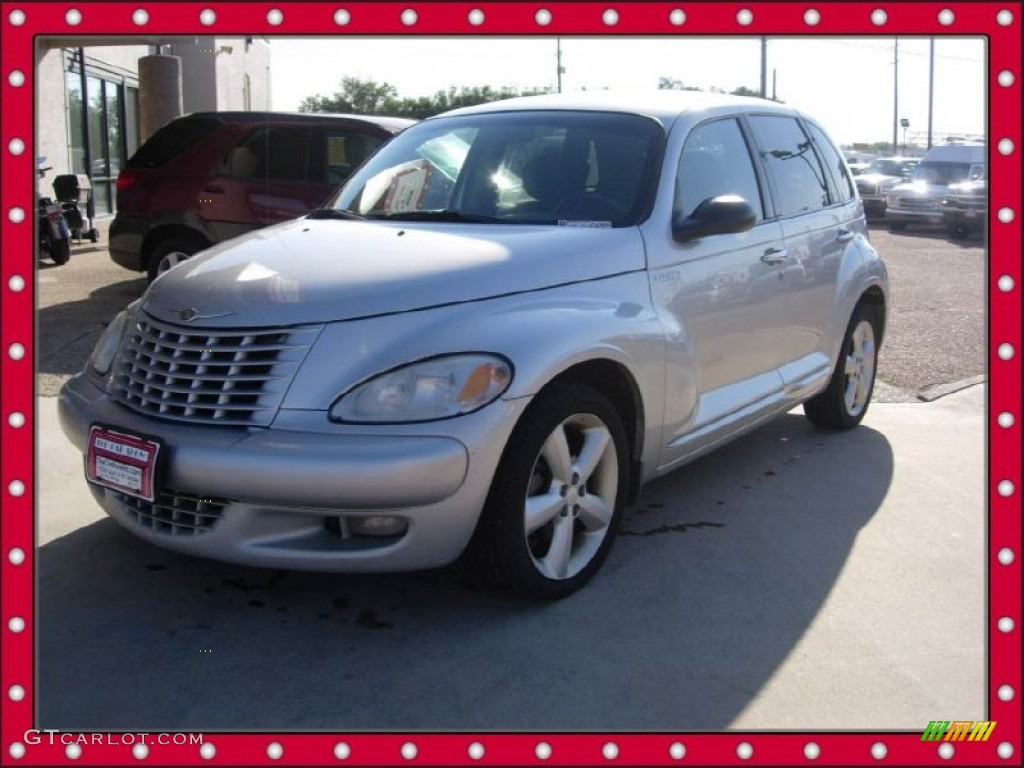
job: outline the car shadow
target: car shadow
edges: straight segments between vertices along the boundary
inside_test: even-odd
[[[105,518],[44,545],[37,552],[37,726],[75,731],[306,730],[674,731],[727,729],[794,650],[836,583],[858,535],[883,503],[893,477],[893,453],[885,436],[866,426],[845,434],[818,431],[795,412],[646,487],[639,502],[628,509],[611,555],[594,581],[572,597],[553,603],[528,603],[477,585],[459,566],[419,573],[379,575],[320,574],[252,569],[177,555],[145,544]]]
[[[99,287],[83,300],[65,302],[37,309],[37,374],[73,374],[81,370],[104,327],[126,306],[141,296],[147,286],[146,278],[131,278]],[[40,268],[46,268],[45,263],[40,263]]]

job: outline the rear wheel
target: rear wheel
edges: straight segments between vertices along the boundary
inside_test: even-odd
[[[150,283],[162,274],[208,246],[206,242],[199,239],[182,236],[172,236],[159,242],[152,250],[147,260],[147,276]]]
[[[489,578],[514,593],[543,600],[563,597],[582,587],[598,570],[613,543],[628,488],[628,444],[619,414],[603,395],[588,387],[576,385],[554,385],[537,396],[514,431],[505,450],[469,551],[471,560]]]
[[[70,240],[60,239],[51,239],[50,243],[49,252],[52,261],[58,265],[64,265],[69,261],[71,253],[70,244]]]
[[[843,347],[827,389],[804,404],[805,415],[814,425],[826,429],[843,430],[855,427],[862,421],[867,411],[873,391],[877,367],[877,341],[880,337],[880,310],[875,306],[861,303],[855,309],[844,338]]]

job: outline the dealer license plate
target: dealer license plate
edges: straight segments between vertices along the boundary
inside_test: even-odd
[[[155,501],[156,475],[161,444],[156,440],[126,433],[101,426],[93,425],[90,429],[86,462],[86,473],[88,481],[150,501]]]

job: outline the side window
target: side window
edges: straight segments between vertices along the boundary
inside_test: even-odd
[[[764,217],[763,206],[758,182],[747,143],[736,120],[729,118],[706,123],[695,128],[687,138],[677,171],[675,208],[685,219],[706,199],[722,195],[737,195],[743,197],[754,209],[760,222]]]
[[[854,197],[853,183],[849,176],[847,167],[841,156],[828,138],[818,126],[808,122],[806,124],[812,138],[825,164],[829,169],[838,198],[837,202],[847,202]]]
[[[318,145],[314,154],[314,166],[311,170],[311,179],[332,184],[341,184],[386,140],[381,137],[368,135],[341,128],[327,128],[318,133]]]
[[[779,216],[787,216],[819,210],[829,205],[828,188],[824,171],[813,149],[810,141],[795,118],[782,116],[751,115],[750,121],[769,174],[774,184],[776,211]]]
[[[309,127],[280,126],[282,127],[259,128],[247,135],[225,156],[220,172],[225,175],[240,179],[265,179],[281,181],[303,181],[307,179],[307,169],[313,128]]]

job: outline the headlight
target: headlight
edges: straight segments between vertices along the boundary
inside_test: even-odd
[[[337,421],[361,423],[402,423],[438,420],[472,412],[492,402],[503,394],[511,383],[512,371],[510,363],[501,357],[485,354],[462,354],[436,358],[411,364],[374,377],[342,395],[330,409],[330,417]]]
[[[125,326],[128,315],[127,311],[122,311],[111,321],[101,335],[90,357],[90,364],[94,371],[101,375],[106,375],[109,371],[117,351]]]

